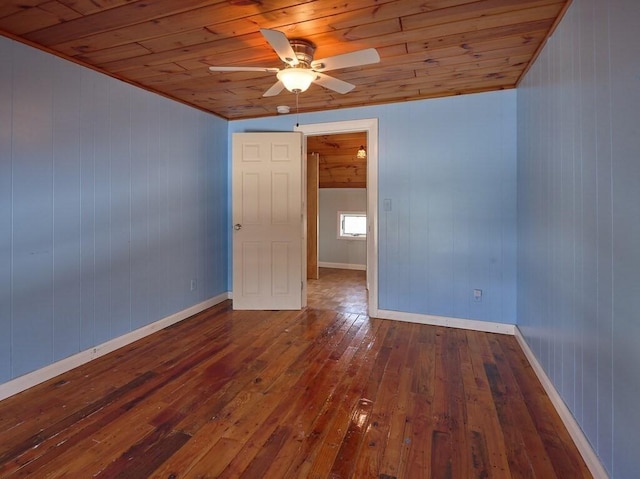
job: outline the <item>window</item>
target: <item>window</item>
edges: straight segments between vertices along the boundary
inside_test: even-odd
[[[366,212],[346,212],[338,211],[338,239],[354,239],[365,240],[367,231]]]

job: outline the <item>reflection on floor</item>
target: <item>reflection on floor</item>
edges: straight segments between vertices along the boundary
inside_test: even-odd
[[[308,279],[308,304],[309,308],[361,314],[367,314],[368,309],[366,283],[366,272],[362,271],[330,268],[320,268],[318,280]]]
[[[312,308],[300,311],[233,311],[229,300],[0,402],[0,478],[137,478],[304,479],[308,478],[357,479],[488,478],[586,479],[591,477],[569,435],[513,336],[371,318],[361,313],[366,311],[365,276],[362,271],[322,270],[321,279],[310,283]]]

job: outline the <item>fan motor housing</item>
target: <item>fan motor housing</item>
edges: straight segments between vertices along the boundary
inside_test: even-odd
[[[304,64],[305,67],[309,67],[313,60],[313,56],[316,48],[314,44],[308,41],[300,39],[291,39],[289,42],[297,57],[300,63]]]

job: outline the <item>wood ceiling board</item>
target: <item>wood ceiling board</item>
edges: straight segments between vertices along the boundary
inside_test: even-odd
[[[260,28],[277,28],[287,33],[290,37],[303,36],[321,31],[333,30],[322,17],[333,12],[333,18],[340,16],[335,14],[335,7],[311,8],[315,4],[324,2],[312,2],[241,18],[228,17],[229,4],[221,3],[146,22],[132,24],[108,31],[86,36],[51,46],[64,53],[71,54],[75,51],[92,51],[132,42],[142,43],[153,52],[160,52],[175,48],[197,44],[202,42],[254,33]],[[370,5],[370,0],[359,0],[362,5]],[[203,31],[208,32],[205,38],[199,39]],[[280,23],[271,19],[277,17],[281,18]],[[350,6],[354,8],[359,5],[352,2]],[[311,28],[311,25],[317,25],[322,27]],[[275,8],[278,3],[274,3],[271,8]],[[305,28],[298,28],[304,24]]]
[[[210,75],[210,73],[205,65],[201,64],[197,69],[185,62],[177,62],[143,67],[128,71],[127,74],[130,79],[143,81],[147,84],[173,84],[181,79],[185,80],[192,78],[204,77]]]
[[[60,22],[72,20],[78,18],[82,16],[82,14],[66,5],[62,2],[58,1],[51,1],[44,3],[40,4],[38,8],[44,11],[54,15],[58,18]]]
[[[370,0],[356,0],[349,2],[349,10],[336,7],[335,3],[318,1],[290,6],[251,17],[248,17],[231,22],[218,23],[206,27],[217,33],[230,36],[234,36],[255,31],[256,25],[260,28],[278,29],[283,32],[290,38],[308,38],[312,35],[344,28],[340,24],[350,27],[361,24],[371,11],[386,9],[389,5],[393,5],[403,0],[391,1],[379,1],[372,8]],[[391,14],[387,16],[377,15],[376,20],[397,18],[397,14]]]
[[[338,155],[344,155],[346,151],[351,153],[355,156],[360,145],[366,144],[367,140],[366,132],[353,132],[349,133],[330,135],[315,135],[307,137],[307,147],[308,151],[318,152],[322,157],[320,162],[327,161],[331,157]]]
[[[229,43],[233,45],[234,50],[246,50],[253,56],[257,55],[265,57],[271,52],[275,58],[275,62],[279,61],[273,51],[265,41],[263,36],[258,32],[250,35],[245,35],[236,39],[222,39],[174,49],[167,51],[156,53],[151,53],[147,55],[125,59],[115,62],[108,63],[101,66],[109,71],[125,71],[129,69],[137,68],[141,65],[150,65],[187,60],[202,59],[214,56],[218,56],[226,52],[225,46]],[[239,64],[243,62],[239,55],[233,56]]]
[[[23,11],[27,9],[35,7],[42,3],[46,3],[42,0],[6,0],[0,4],[0,19]]]
[[[307,137],[307,152],[319,153],[319,182],[321,188],[331,187],[336,188],[366,188],[367,159],[357,159],[357,151],[362,146],[367,145],[367,132],[352,132],[342,134],[328,135],[316,135]]]
[[[148,49],[141,45],[136,43],[131,43],[89,53],[85,53],[76,56],[77,59],[87,63],[97,64],[99,65],[133,57],[138,57],[150,54],[151,53]]]
[[[275,105],[295,103],[295,97],[288,92],[266,100],[261,94],[275,82],[275,75],[211,74],[207,65],[229,65],[283,67],[281,62],[258,30],[263,27],[280,29],[291,38],[302,37],[317,44],[316,59],[372,47],[378,49],[381,59],[379,64],[338,70],[329,74],[357,86],[350,94],[341,95],[313,86],[300,96],[301,111],[314,111],[510,88],[519,80],[570,2],[563,0],[432,0],[424,2],[393,0],[372,3],[368,0],[356,0],[347,3],[330,0],[301,1],[264,0],[260,2],[230,2],[226,0],[22,0],[9,0],[0,5],[0,28],[9,37],[57,54],[129,82],[229,119],[275,115]]]
[[[138,42],[154,53],[160,53],[203,43],[209,43],[224,39],[225,37],[204,27],[178,33],[160,36]],[[255,29],[255,24],[253,28]]]
[[[88,15],[42,29],[36,29],[24,36],[29,40],[46,46],[50,46],[69,41],[75,38],[79,38],[123,27],[123,26],[147,22],[151,20],[181,13],[196,8],[204,7],[213,2],[209,0],[148,0],[129,3],[112,9],[104,10],[92,15]]]
[[[415,53],[419,51],[421,44],[423,50],[427,52],[441,48],[457,45],[461,46],[475,42],[498,40],[515,36],[525,36],[541,30],[546,32],[553,24],[552,20],[548,19],[544,19],[515,25],[507,25],[478,31],[468,32],[438,37],[433,37],[416,41],[407,42],[407,47],[412,49],[408,53]]]
[[[58,8],[53,8],[56,2],[52,2],[49,9],[46,10],[39,7],[22,10],[18,12],[0,19],[0,28],[8,31],[16,35],[21,35],[29,32],[34,28],[41,29],[58,24],[64,21],[81,17],[78,13],[72,11],[63,6],[58,4]]]
[[[467,51],[473,50],[474,48],[489,49],[501,49],[520,46],[526,44],[538,44],[543,40],[550,25],[549,21],[545,21],[542,25],[538,22],[531,23],[532,29],[523,31],[514,32],[509,30],[503,31],[491,31],[488,35],[484,34],[443,37],[439,41],[429,45],[425,45],[423,41],[415,42],[409,42],[405,44],[406,51],[405,55],[406,63],[411,62],[412,57],[419,58],[425,58],[432,55],[433,53],[447,49],[454,52],[460,49]],[[402,64],[403,55],[399,54],[393,55],[391,54],[385,58],[385,63],[394,62],[397,60]],[[397,55],[401,58],[396,59]]]
[[[157,23],[152,21],[102,33],[74,39],[51,46],[60,52],[70,55],[95,51],[131,43],[139,43],[154,52],[162,51],[217,40],[223,37],[208,30],[203,26],[191,28],[187,30],[177,32],[173,29],[163,30]],[[164,48],[158,47],[154,48],[154,40],[159,46],[163,44]]]
[[[529,23],[541,20],[554,20],[561,9],[561,5],[555,3],[538,7],[524,10],[499,13],[492,15],[460,19],[452,22],[430,26],[428,29],[430,37],[443,37],[458,34],[509,26],[514,26],[517,32],[518,26],[524,23]],[[416,18],[409,17],[403,21],[403,27],[409,31],[417,29]]]
[[[83,15],[88,15],[109,9],[132,3],[139,0],[59,0],[59,2],[64,4]]]
[[[314,41],[324,48],[333,45],[337,45],[343,48],[349,48],[344,53],[362,48],[375,48],[381,50],[385,47],[402,48],[403,44],[420,43],[425,50],[447,46],[459,45],[473,41],[488,40],[516,35],[523,35],[533,31],[544,30],[548,31],[553,24],[553,19],[540,19],[513,25],[502,25],[495,27],[481,29],[457,28],[449,27],[437,30],[438,35],[434,35],[434,29],[404,31],[393,34],[380,34],[373,39],[357,41],[340,39],[340,35],[322,35]],[[347,35],[348,31],[343,31],[342,35]],[[316,57],[321,57],[316,50]]]
[[[464,54],[452,56],[445,56],[432,58],[425,62],[414,64],[414,68],[416,72],[423,70],[431,70],[450,65],[456,65],[467,64],[471,70],[474,66],[479,68],[483,61],[497,59],[503,60],[505,64],[510,62],[513,57],[530,56],[535,50],[535,45],[525,45],[520,47],[508,49],[508,51],[501,50],[479,51],[474,53],[468,52]]]
[[[457,23],[470,20],[475,21],[480,25],[484,23],[485,19],[492,23],[506,24],[522,23],[522,13],[527,20],[533,15],[528,9],[553,6],[560,9],[565,2],[557,0],[486,0],[464,5],[458,5],[443,9],[428,12],[405,16],[401,18],[404,30],[409,30],[431,28],[435,26]]]

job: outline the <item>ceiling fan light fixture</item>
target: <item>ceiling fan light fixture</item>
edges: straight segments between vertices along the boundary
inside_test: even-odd
[[[357,153],[356,157],[359,159],[364,159],[368,156],[367,155],[366,151],[363,145],[361,145],[357,152]]]
[[[311,69],[293,68],[287,68],[278,72],[277,77],[284,85],[287,90],[294,93],[298,93],[306,91],[317,75]]]

